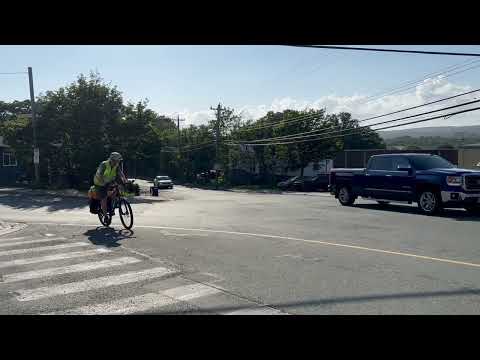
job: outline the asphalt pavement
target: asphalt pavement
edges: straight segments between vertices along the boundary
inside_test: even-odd
[[[480,218],[469,216],[464,210],[448,210],[436,217],[421,215],[415,206],[393,205],[384,208],[373,202],[359,200],[353,207],[343,207],[328,193],[261,194],[195,189],[177,186],[172,190],[160,191],[160,197],[141,196],[131,200],[136,222],[131,232],[123,230],[117,215],[109,229],[102,227],[96,217],[88,212],[86,199],[57,196],[34,196],[23,193],[0,193],[0,221],[27,225],[0,236],[0,314],[119,314],[142,313],[167,314],[470,314],[480,314]]]

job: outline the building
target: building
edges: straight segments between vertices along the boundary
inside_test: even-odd
[[[10,185],[15,184],[20,171],[16,158],[13,152],[9,146],[4,142],[3,137],[0,136],[0,185]]]
[[[461,146],[458,150],[459,163],[462,168],[473,169],[480,170],[480,144],[469,144]]]

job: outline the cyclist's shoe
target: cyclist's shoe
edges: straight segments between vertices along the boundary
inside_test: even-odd
[[[112,210],[107,213],[111,216],[114,216],[115,215],[115,211],[113,210]]]

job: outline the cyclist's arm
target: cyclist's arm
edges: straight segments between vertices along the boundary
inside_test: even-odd
[[[105,171],[105,164],[102,163],[98,168],[96,174],[99,178],[102,184],[106,185],[105,182],[103,175]]]
[[[119,181],[123,184],[126,184],[128,180],[126,178],[124,174],[120,168],[119,167],[117,174],[117,180],[121,180]]]

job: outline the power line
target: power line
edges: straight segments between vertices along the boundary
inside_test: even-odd
[[[410,118],[421,116],[433,113],[463,106],[468,105],[475,103],[480,102],[480,100],[475,100],[468,102],[464,103],[455,105],[448,107],[434,110],[418,114],[408,116],[396,119],[386,121],[374,124],[367,125],[363,127],[369,127],[383,124],[390,123],[403,120]],[[316,132],[315,134],[298,136],[301,134],[296,134],[280,137],[276,137],[270,138],[251,141],[252,142],[259,142],[271,140],[282,139],[293,139],[300,138],[313,137],[319,135],[330,134],[344,131],[349,129],[342,129],[337,131],[325,132],[323,131],[327,129],[321,129],[315,130],[309,133]],[[337,128],[342,126],[340,124]]]
[[[471,101],[464,103],[455,105],[440,109],[428,111],[423,113],[407,116],[397,119],[390,120],[384,121],[374,124],[366,125],[358,128],[369,128],[369,127],[381,125],[399,121],[409,119],[416,117],[430,114],[441,111],[448,110],[463,106],[470,105],[475,103],[480,102],[480,100]],[[343,129],[341,130],[333,131],[316,134],[300,136],[289,137],[288,139],[296,139],[307,138],[322,135],[340,133],[349,129]],[[279,138],[272,138],[271,140],[275,140]],[[262,141],[261,139],[257,141]],[[256,142],[255,140],[251,142]],[[270,139],[266,139],[264,140],[268,140]]]
[[[190,145],[194,148],[189,148],[185,149],[183,148],[179,151],[182,152],[187,152],[200,150],[215,145],[215,143],[208,143],[203,146]],[[166,153],[178,153],[178,151],[176,150],[162,150],[159,152]],[[194,146],[196,147],[193,147]]]
[[[290,124],[306,120],[309,118],[313,118],[320,115],[316,114],[307,114],[292,118],[286,121],[282,120],[277,122],[266,124],[260,126],[247,128],[238,130],[238,132],[244,132],[248,131],[265,129],[271,127],[281,124],[283,125]],[[373,101],[378,100],[386,96],[395,94],[396,93],[406,91],[415,88],[419,84],[423,83],[423,79],[412,86],[404,89],[397,89],[390,92],[384,95],[376,96],[374,98],[370,97],[370,100],[364,101],[359,104],[365,104]],[[480,64],[469,68],[461,70],[451,74],[445,75],[445,78],[460,74],[461,73],[478,68]],[[480,61],[480,60],[475,60],[475,62]]]
[[[450,52],[430,51],[408,50],[393,49],[375,48],[354,47],[340,46],[315,45],[314,45],[286,45],[296,47],[315,48],[331,49],[344,50],[367,51],[379,52],[383,52],[406,53],[415,54],[438,55],[461,56],[467,56],[480,57],[480,53],[466,53]]]
[[[385,121],[379,123],[367,125],[360,128],[366,128],[368,127],[381,125],[385,124],[399,121],[411,118],[425,115],[437,112],[468,105],[475,103],[480,102],[480,100],[476,100],[464,103],[440,109],[430,111],[418,114],[416,114],[396,119]],[[333,134],[349,130],[348,127],[347,129],[337,130],[339,131],[324,132],[315,134],[299,136],[291,136],[287,138],[283,138],[284,140],[295,139],[306,138],[318,136],[318,135]],[[283,139],[280,137],[273,137],[275,138],[257,140],[251,141],[252,143],[265,141]]]
[[[413,85],[403,89],[399,89],[395,91],[393,91],[387,94],[376,97],[361,103],[361,104],[365,104],[370,102],[375,101],[390,95],[390,96],[396,94],[404,92],[417,87],[419,84],[423,83],[425,79],[421,81],[420,81]],[[457,75],[464,72],[478,68],[480,65],[476,65],[469,68],[460,70],[451,74],[448,74],[444,76],[444,78],[448,78],[452,76]]]
[[[0,75],[6,75],[21,74],[27,74],[27,72],[0,72]]]
[[[271,127],[282,124],[282,125],[295,123],[298,122],[306,120],[310,118],[314,118],[319,116],[321,116],[317,113],[313,114],[308,114],[302,115],[285,120],[286,119],[270,123],[264,124],[260,126],[256,127],[249,127],[242,129],[237,130],[237,132],[244,132],[254,130],[258,130]]]
[[[325,131],[329,129],[341,128],[342,124],[337,126],[315,130],[289,135],[276,137],[249,141],[254,143],[257,142],[280,139],[292,139],[302,137],[311,137],[322,134],[325,134]],[[420,105],[400,110],[386,114],[376,116],[361,120],[357,121],[359,123],[402,112],[418,108],[448,100],[476,92],[480,91],[480,87],[479,89],[474,90],[446,98],[434,101]],[[368,127],[402,120],[410,118],[424,115],[436,112],[467,105],[480,101],[480,100],[475,100],[477,101],[468,102],[444,108],[422,113],[401,118],[387,121],[375,124],[368,125]],[[307,135],[304,134],[311,134],[313,135]],[[331,132],[329,133],[336,133],[335,132]],[[305,135],[305,136],[299,136],[301,135]]]
[[[447,74],[445,77],[449,77],[480,67],[480,64],[448,75],[448,73],[460,68],[480,62],[480,60],[470,59],[465,62],[448,66],[432,73],[426,74],[421,80],[411,80],[401,84],[397,87],[392,88],[389,90],[367,97],[366,101],[359,103],[362,104],[369,103],[369,102],[383,98],[383,97],[414,88],[425,80],[432,76],[437,76]],[[318,114],[308,114],[292,118],[286,121],[282,120],[277,122],[262,125],[258,126],[248,127],[237,131],[243,132],[263,129],[275,126],[277,124],[290,124],[304,120],[313,117],[318,116]],[[407,86],[414,84],[412,86],[405,88]]]
[[[420,79],[413,80],[402,83],[397,86],[391,88],[386,90],[370,96],[365,99],[368,100],[362,103],[367,103],[371,101],[375,98],[381,98],[395,92],[400,91],[400,89],[404,89],[405,87],[410,86],[414,84],[418,84],[428,79],[433,76],[439,76],[451,72],[455,70],[475,63],[480,62],[477,58],[476,60],[468,60],[464,62],[454,65],[452,65],[434,72],[426,74]]]
[[[262,144],[254,143],[227,143],[231,146],[235,145],[236,146],[240,145],[249,146],[261,146],[280,145],[284,145],[315,141],[340,137],[351,135],[355,135],[360,128],[360,133],[367,127],[357,127],[359,128],[351,129],[353,133],[345,134],[341,134],[332,136],[310,139],[300,140],[288,142],[279,142],[275,143],[271,142]],[[480,107],[475,107],[477,108],[468,109],[456,112],[419,120],[414,121],[401,124],[391,125],[373,130],[377,131],[403,126],[409,125],[437,119],[450,117],[454,115],[474,111],[480,109]]]

